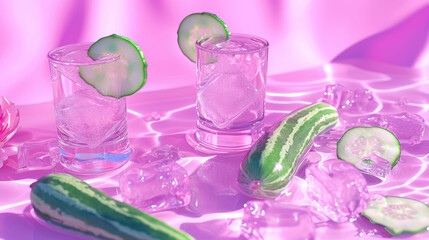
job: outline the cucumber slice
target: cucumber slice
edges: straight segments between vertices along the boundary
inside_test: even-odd
[[[362,215],[369,219],[373,223],[382,225],[393,235],[398,235],[405,232],[412,233],[417,233],[427,231],[429,228],[429,206],[424,203],[414,199],[392,196],[387,196],[372,200],[367,209],[362,212]]]
[[[362,158],[370,156],[371,154],[375,154],[380,157],[385,159],[391,163],[391,169],[396,165],[401,153],[401,147],[397,138],[389,131],[383,128],[377,127],[356,127],[348,130],[337,143],[337,157],[342,160],[352,163],[356,166]]]
[[[142,51],[138,45],[129,39],[125,37],[114,34],[103,38],[102,38],[92,44],[88,51],[88,55],[91,59],[95,60],[107,55],[120,55],[119,59],[113,62],[99,65],[79,66],[79,74],[84,81],[95,88],[101,95],[119,98],[130,95],[136,92],[144,86],[147,78],[147,64]]]
[[[189,58],[192,62],[196,62],[196,49],[195,47],[196,41],[203,37],[214,35],[224,35],[226,39],[231,35],[228,29],[226,24],[219,18],[215,14],[204,12],[202,13],[195,13],[191,14],[184,18],[180,24],[179,28],[177,32],[178,36],[178,43],[181,50],[184,55]]]

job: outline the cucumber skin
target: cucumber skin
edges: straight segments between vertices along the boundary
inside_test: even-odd
[[[49,223],[53,224],[63,229],[80,233],[92,237],[100,239],[164,239],[195,240],[191,236],[181,231],[171,227],[165,223],[127,204],[114,200],[102,192],[93,188],[86,183],[68,174],[49,174],[39,179],[32,187],[30,198],[34,209],[37,215]],[[55,218],[45,211],[43,205],[47,205],[62,216],[85,222],[86,226],[79,228],[69,225],[66,219],[62,218]],[[92,229],[106,231],[109,235],[97,234],[90,230]],[[117,227],[128,228],[124,230]],[[133,230],[134,234],[128,234]]]
[[[275,125],[261,137],[257,141],[249,151],[241,164],[237,180],[239,188],[246,194],[258,198],[276,198],[288,184],[296,172],[297,165],[300,157],[312,139],[316,136],[332,128],[338,121],[338,111],[332,106],[325,103],[316,103],[297,110],[291,114],[277,125]],[[315,115],[302,124],[304,127],[303,131],[296,132],[293,138],[293,142],[285,155],[280,156],[282,150],[281,147],[286,143],[282,140],[287,140],[287,137],[282,134],[276,138],[280,140],[277,146],[277,150],[272,151],[267,156],[266,152],[268,141],[273,141],[272,136],[277,131],[285,132],[293,130],[296,123],[301,119],[305,119],[307,114],[313,110],[319,110],[325,109]],[[285,180],[277,184],[270,186],[271,182],[283,176],[287,176]],[[282,169],[279,171],[275,169],[276,163],[280,163],[281,157],[285,158],[282,164]],[[252,189],[252,181],[259,181],[261,186],[256,189]],[[320,123],[316,125],[317,121],[322,119],[327,116],[331,116]]]
[[[366,215],[364,210],[361,214],[368,219],[371,223],[379,225],[386,227],[385,228],[390,234],[395,235],[399,235],[403,233],[408,233],[415,234],[424,232],[428,231],[429,225],[413,231],[412,230],[408,230],[396,231],[395,230],[380,223],[374,220],[367,214]],[[389,198],[393,197],[394,198],[398,198],[397,196],[384,196],[385,198]],[[400,198],[414,200],[412,201],[417,201],[417,200],[409,198],[401,197]],[[427,208],[429,209],[429,207],[426,203]]]
[[[357,128],[364,128],[362,129],[369,128],[379,128],[389,132],[394,136],[395,136],[397,143],[399,147],[399,152],[397,156],[393,162],[391,162],[391,170],[399,161],[399,160],[401,153],[401,145],[399,141],[393,133],[386,129],[381,127],[373,126],[375,127],[355,127],[350,129],[346,131],[337,143],[337,149],[340,147],[343,137],[350,131]],[[337,151],[337,158],[341,160],[348,161],[340,156],[339,157],[338,150]]]

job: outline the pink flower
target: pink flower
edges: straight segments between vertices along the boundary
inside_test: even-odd
[[[14,135],[17,129],[20,117],[18,110],[13,103],[9,102],[5,97],[0,97],[0,168],[3,166],[8,157],[4,150],[2,148],[5,143]]]
[[[18,110],[13,103],[9,102],[5,97],[0,97],[0,147],[2,147],[6,141],[7,141],[13,136],[17,129],[20,118],[19,112]]]

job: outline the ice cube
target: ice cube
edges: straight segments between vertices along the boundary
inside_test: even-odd
[[[309,151],[305,157],[305,159],[307,159],[309,163],[314,164],[320,162],[322,159],[322,155],[319,153],[315,151],[310,151],[310,153]]]
[[[353,119],[349,118],[345,120],[346,124],[346,128],[357,127],[361,126],[376,127],[380,127],[385,128],[392,132],[398,139],[402,144],[410,144],[412,145],[421,143],[424,133],[425,127],[425,123],[424,118],[416,114],[402,113],[397,114],[388,114],[390,115],[373,114],[362,116]]]
[[[54,168],[59,160],[58,140],[54,139],[49,139],[47,140],[35,140],[27,141],[22,144],[18,147],[18,171],[39,170],[44,170]]]
[[[0,147],[0,168],[2,168],[6,163],[7,158],[8,160],[8,156],[3,148]]]
[[[332,129],[327,132],[315,137],[314,142],[314,147],[317,151],[322,152],[329,152],[336,151],[337,145],[337,143],[344,133],[344,131],[340,129]]]
[[[244,214],[241,227],[243,235],[248,239],[255,240],[260,240],[264,239],[271,240],[281,239],[300,240],[307,240],[314,239],[315,233],[315,229],[310,212],[306,208],[294,205],[282,203],[272,200],[267,200],[265,201],[250,201],[245,204],[244,209]]]
[[[57,122],[60,132],[70,137],[76,142],[87,145],[91,147],[98,147],[104,140],[111,138],[116,134],[126,128],[126,108],[125,99],[117,99],[109,97],[104,97],[93,91],[95,90],[81,90],[66,98],[56,105]]]
[[[322,101],[336,107],[338,111],[343,112],[345,111],[351,113],[358,113],[367,112],[373,99],[372,91],[368,89],[362,89],[354,90],[347,88],[340,84],[335,84],[333,85],[327,85],[324,92]]]
[[[401,143],[414,145],[415,144],[419,144],[422,140],[425,128],[425,120],[420,116],[416,114],[402,113],[397,114],[393,114],[385,116],[386,128],[393,133],[398,139]]]
[[[361,159],[357,165],[357,168],[363,172],[370,175],[377,177],[383,180],[385,180],[388,176],[390,172],[391,168],[391,163],[383,158],[382,158],[375,154],[371,154],[370,156],[365,157]]]
[[[314,206],[322,213],[335,222],[342,222],[349,221],[366,208],[369,202],[369,195],[365,178],[362,175],[352,164],[338,159],[332,159],[309,166],[306,170],[306,180],[308,184],[308,194]]]
[[[246,77],[249,81],[253,81],[255,78],[257,82],[261,75],[265,70],[267,62],[265,61],[267,52],[262,51],[264,52],[259,52],[247,54],[241,54],[234,56],[237,60],[237,66],[239,69]]]
[[[232,160],[230,161],[220,161],[217,159],[210,159],[202,164],[196,173],[196,177],[197,177],[205,184],[209,185],[211,189],[209,190],[214,194],[229,196],[234,196],[238,194],[238,192],[232,182],[236,181],[237,177],[237,173],[239,169],[235,161],[231,159],[224,159],[227,160]]]
[[[186,206],[190,201],[190,194],[188,186],[188,176],[186,170],[174,161],[169,161],[165,162],[155,162],[145,165],[140,165],[129,168],[122,173],[119,178],[119,187],[122,198],[124,201],[132,205],[145,211],[158,211]]]
[[[151,114],[145,116],[144,119],[146,122],[150,122],[157,121],[161,120],[161,116],[160,114],[156,112],[152,112]]]
[[[238,72],[239,73],[214,73],[211,77],[212,79],[199,89],[197,109],[198,107],[198,113],[203,115],[199,116],[210,120],[217,128],[224,129],[230,127],[234,120],[236,119],[257,101],[261,98],[262,93],[257,91],[254,86],[252,86],[247,78],[242,73]]]
[[[151,161],[148,162],[157,161],[161,161],[159,160],[168,161],[175,161],[180,160],[181,156],[180,158],[179,150],[176,146],[170,145],[165,145],[157,147],[156,147],[152,149],[149,155],[151,156]]]
[[[170,145],[162,145],[164,146],[159,146],[154,148],[147,154],[141,158],[138,158],[133,161],[143,164],[154,162],[165,161],[177,161],[181,159],[180,152],[179,154],[179,150],[176,146]]]
[[[385,128],[387,124],[387,123],[383,115],[379,114],[372,114],[363,116],[353,119],[347,119],[346,128],[357,127],[365,126],[366,127],[380,127]]]

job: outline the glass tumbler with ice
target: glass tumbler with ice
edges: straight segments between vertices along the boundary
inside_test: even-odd
[[[223,36],[216,35],[200,39],[196,44],[197,64],[197,115],[198,115],[196,136],[201,145],[210,149],[219,150],[243,150],[248,148],[260,135],[263,125],[265,101],[265,92],[268,52],[268,42],[262,38],[240,34],[233,34],[227,39]]]
[[[80,66],[92,66],[96,68],[102,68],[119,58],[112,56],[95,61],[86,55],[91,44],[74,44],[58,48],[49,52],[48,56],[50,67],[54,98],[54,103],[60,154],[60,163],[65,167],[71,170],[84,173],[102,172],[112,170],[120,167],[128,161],[131,151],[128,137],[127,122],[127,111],[125,98],[116,98],[101,95],[96,89],[83,80],[79,71]]]

